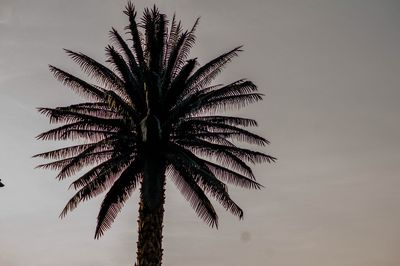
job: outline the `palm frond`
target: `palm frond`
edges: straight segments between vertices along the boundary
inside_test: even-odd
[[[50,65],[49,68],[52,73],[53,73],[54,77],[58,80],[64,85],[68,86],[69,87],[80,95],[86,97],[90,99],[98,100],[102,100],[104,94],[104,90],[99,89],[99,88],[84,81],[74,76],[69,73],[62,70],[54,66]]]
[[[86,103],[76,104],[65,107],[57,108],[55,109],[60,110],[65,110],[85,115],[95,116],[101,118],[111,118],[113,119],[122,118],[120,114],[119,114],[114,110],[110,109],[108,104],[101,102],[88,102]]]
[[[106,230],[110,228],[116,217],[121,210],[123,206],[126,201],[131,195],[132,191],[137,187],[142,178],[142,164],[140,163],[140,159],[137,159],[129,165],[121,174],[111,187],[104,198],[97,218],[97,224],[95,232],[95,238],[99,238],[103,235]]]
[[[185,88],[185,84],[187,79],[194,69],[197,63],[196,59],[192,59],[187,61],[186,65],[182,67],[181,71],[179,73],[173,80],[170,86],[170,88],[167,92],[165,99],[165,102],[168,109],[174,105],[181,94]],[[165,79],[164,82],[163,86],[165,87],[164,90],[166,90],[166,88],[169,84],[166,83],[171,82],[169,79]]]
[[[103,140],[96,143],[96,144],[89,147],[77,155],[71,158],[72,159],[68,164],[64,165],[58,174],[56,178],[60,180],[65,179],[63,178],[69,177],[75,174],[84,167],[89,166],[93,164],[98,164],[107,160],[111,158],[115,153],[115,149],[111,149],[113,148],[112,138],[108,138]]]
[[[187,149],[200,156],[210,158],[216,161],[221,164],[226,166],[236,171],[238,171],[252,179],[256,179],[250,166],[246,164],[243,160],[234,154],[226,150],[220,149],[215,149],[205,146],[197,145],[190,141],[177,141],[178,144],[181,145]]]
[[[108,46],[106,49],[106,53],[108,57],[107,62],[114,66],[114,68],[121,76],[124,82],[124,86],[120,86],[119,94],[124,95],[124,101],[127,97],[132,105],[133,103],[133,108],[140,112],[144,112],[144,105],[143,107],[144,99],[143,88],[138,78],[131,70],[129,66],[122,56],[116,51],[114,47]]]
[[[202,100],[205,101],[228,96],[232,96],[248,94],[253,93],[257,91],[257,86],[253,83],[250,81],[246,81],[248,80],[241,79],[217,89],[204,91],[201,95]]]
[[[228,125],[235,126],[251,127],[255,127],[258,125],[256,121],[252,119],[239,117],[225,116],[219,116],[213,115],[215,116],[201,116],[191,117],[186,120],[195,121],[205,121],[213,123]]]
[[[174,43],[175,44],[171,44],[170,51],[168,55],[168,60],[165,69],[164,77],[163,90],[166,90],[172,81],[173,79],[174,69],[176,68],[178,59],[183,45],[188,36],[188,31],[185,31],[178,36],[180,37],[173,37],[177,39],[173,41]]]
[[[248,93],[250,94],[245,94],[230,96],[221,97],[208,100],[209,101],[203,101],[193,110],[188,113],[192,114],[203,113],[208,113],[225,111],[229,109],[237,110],[242,108],[246,106],[257,102],[262,100],[263,94],[259,93]]]
[[[189,55],[191,49],[195,43],[196,39],[195,32],[199,23],[200,18],[197,18],[194,24],[191,29],[187,33],[187,34],[183,40],[183,42],[179,49],[178,55],[175,59],[176,63],[174,65],[172,73],[172,78],[175,78],[180,71],[182,67]]]
[[[194,92],[184,98],[171,108],[169,116],[172,122],[180,118],[196,116],[203,114],[207,114],[224,111],[229,108],[239,109],[249,104],[262,100],[263,93],[254,93],[257,89],[253,83],[242,80],[230,84],[221,88],[218,86],[209,87],[203,90]]]
[[[201,149],[206,148],[208,151],[217,153],[222,152],[222,153],[227,152],[234,155],[242,160],[249,162],[254,164],[267,162],[270,163],[275,161],[277,159],[272,156],[259,152],[247,149],[234,146],[229,146],[221,145],[209,142],[195,138],[191,138],[193,139],[182,140],[178,142],[183,145]]]
[[[174,14],[171,22],[167,40],[166,44],[164,60],[164,66],[167,66],[172,52],[171,52],[174,47],[176,46],[178,39],[178,38],[182,32],[181,21],[178,22],[177,23],[175,14]]]
[[[72,157],[80,153],[93,145],[96,145],[97,142],[93,143],[91,143],[85,144],[75,145],[58,149],[42,153],[37,154],[31,157],[35,158],[54,159],[58,159]]]
[[[37,108],[39,112],[49,118],[50,123],[70,123],[84,121],[90,123],[116,128],[120,128],[124,126],[120,119],[112,118],[106,118],[100,117],[95,113],[94,115],[86,114],[72,110],[73,108],[68,107],[48,108],[41,107]]]
[[[129,1],[124,12],[127,15],[129,19],[129,25],[124,29],[129,30],[129,31],[132,37],[133,46],[133,50],[132,51],[136,57],[137,63],[141,68],[143,68],[145,61],[142,45],[142,40],[140,32],[138,29],[138,25],[136,21],[136,16],[137,14],[133,5],[131,1]]]
[[[94,167],[78,178],[70,184],[69,188],[73,188],[76,190],[84,187],[88,185],[103,174],[108,174],[113,171],[123,171],[126,165],[128,165],[136,156],[131,155],[127,154],[121,154],[116,156],[112,156],[109,160],[100,163]]]
[[[36,138],[39,140],[70,140],[83,139],[91,141],[99,141],[107,137],[113,136],[118,130],[111,131],[109,127],[105,128],[98,127],[90,128],[90,125],[87,125],[87,122],[76,122],[78,123],[69,124],[55,128],[40,134]],[[80,129],[81,126],[86,128]]]
[[[222,166],[218,164],[213,163],[206,160],[200,159],[215,175],[218,179],[222,180],[234,185],[249,189],[259,189],[263,187],[262,185],[252,179],[249,178],[241,174]]]
[[[217,133],[220,133],[222,137],[232,139],[262,146],[269,144],[268,140],[249,131],[238,127],[217,122],[224,121],[222,116],[220,119],[204,119],[204,117],[199,118],[197,117],[190,117],[177,124],[174,131],[178,137],[182,134],[183,136],[188,133],[192,133],[194,136],[198,132],[209,132],[216,133],[215,135],[219,135]],[[248,123],[248,121],[237,118],[239,120],[234,120],[232,117],[231,121],[242,123]]]
[[[84,167],[100,163],[111,158],[114,152],[113,150],[105,150],[103,151],[93,152],[89,152],[83,155],[79,156],[79,158],[75,157],[68,158],[62,159],[48,163],[42,164],[37,166],[37,168],[40,168],[54,170],[60,170],[59,174],[58,174],[55,179],[62,180],[74,174],[78,171]]]
[[[229,136],[230,138],[230,134],[225,132],[210,132],[203,130],[199,130],[195,132],[188,132],[188,131],[177,134],[171,137],[175,142],[186,141],[184,140],[189,141],[194,138],[197,138],[202,140],[211,141],[209,142],[228,146],[237,146],[227,139]]]
[[[72,60],[80,66],[81,70],[85,73],[90,77],[93,78],[103,86],[108,89],[118,89],[123,86],[123,82],[120,77],[119,77],[108,68],[102,64],[82,53],[76,52],[66,49],[64,49],[65,51]]]
[[[136,78],[137,80],[141,80],[142,75],[142,71],[138,65],[136,61],[135,57],[132,51],[126,42],[123,38],[115,28],[111,28],[113,29],[110,32],[110,36],[112,43],[116,44],[118,48],[118,52],[124,55],[124,60],[126,60],[132,73]]]
[[[186,94],[193,91],[197,91],[201,89],[208,84],[222,71],[223,67],[233,59],[241,50],[242,46],[239,46],[231,50],[212,60],[198,69],[190,78],[187,83],[187,89],[185,90]]]
[[[82,187],[68,202],[62,211],[60,215],[61,218],[65,217],[69,212],[73,210],[77,207],[80,202],[86,201],[97,196],[106,190],[112,185],[115,180],[126,167],[127,164],[129,164],[129,158],[117,157],[104,162],[98,166],[93,168],[88,172],[70,185],[75,187],[75,189]]]
[[[191,173],[186,170],[180,163],[173,160],[167,172],[169,176],[175,184],[178,189],[188,202],[195,211],[198,216],[210,226],[212,227],[216,226],[218,229],[218,217],[216,212],[214,208],[209,200],[202,190],[196,183],[193,179]]]
[[[152,10],[146,8],[143,13],[142,22],[141,26],[144,28],[146,38],[145,45],[146,48],[145,53],[148,60],[149,69],[151,69],[154,73],[159,74],[161,69],[162,69],[164,49],[166,33],[166,22],[165,15],[160,13],[158,9],[154,6]]]
[[[179,162],[192,176],[192,177],[201,188],[206,192],[212,195],[224,208],[240,218],[244,217],[243,216],[243,212],[239,206],[231,199],[227,191],[226,185],[217,179],[216,177],[202,161],[196,156],[188,150],[187,150],[175,145],[172,149],[174,152],[172,156],[176,156],[175,160]]]

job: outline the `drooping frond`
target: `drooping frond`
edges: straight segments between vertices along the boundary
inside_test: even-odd
[[[222,166],[205,160],[199,159],[221,180],[244,188],[253,189],[259,189],[263,187],[263,186],[252,179],[249,178],[241,174]]]
[[[172,179],[178,189],[195,211],[197,215],[211,227],[215,226],[218,227],[218,217],[216,212],[214,208],[209,200],[202,190],[197,184],[194,180],[190,172],[175,160],[173,160],[167,172],[169,177]]]
[[[203,162],[199,158],[189,151],[178,146],[175,145],[170,149],[174,152],[171,156],[182,165],[183,168],[192,175],[192,177],[199,186],[207,193],[211,195],[224,207],[233,214],[241,218],[243,217],[243,212],[239,206],[231,199],[227,191],[226,185],[216,178],[216,177]]]
[[[254,175],[250,166],[248,165],[242,160],[237,156],[226,150],[214,149],[207,146],[196,145],[195,143],[187,141],[180,141],[176,143],[178,143],[190,150],[199,156],[211,158],[215,160],[219,163],[224,165],[234,170],[238,171],[247,176],[253,179],[255,179]]]
[[[103,235],[106,230],[110,228],[116,217],[122,208],[127,199],[129,198],[132,192],[138,185],[142,178],[142,171],[143,166],[140,159],[138,159],[133,162],[123,171],[119,177],[113,184],[110,189],[107,193],[102,203],[97,219],[97,224],[95,232],[95,238],[99,238]]]
[[[100,194],[109,188],[113,183],[117,177],[126,167],[129,164],[130,158],[125,156],[118,156],[100,164],[89,171],[77,180],[70,185],[76,189],[81,188],[68,202],[59,216],[62,218],[69,212],[73,210],[77,207],[79,203],[90,199]]]
[[[134,158],[137,157],[132,154],[131,155],[127,154],[122,154],[120,155],[111,157],[109,160],[101,163],[84,174],[70,184],[70,188],[74,188],[76,190],[84,187],[90,184],[100,177],[104,173],[108,174],[113,171],[123,171],[126,165],[127,165],[133,160],[130,156]]]

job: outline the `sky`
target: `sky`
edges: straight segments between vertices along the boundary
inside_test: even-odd
[[[258,179],[266,188],[256,191],[230,187],[231,196],[245,211],[245,217],[241,221],[218,206],[220,225],[218,230],[210,228],[198,218],[176,188],[168,183],[167,188],[164,234],[164,265],[255,266],[400,266],[400,140],[400,87],[400,3],[395,0],[247,0],[180,0],[152,1],[136,0],[135,4],[139,12],[155,3],[169,16],[176,13],[186,27],[190,28],[196,17],[201,17],[197,33],[197,42],[190,57],[198,57],[201,64],[238,45],[244,45],[244,51],[225,70],[217,81],[227,83],[242,78],[251,79],[265,95],[264,101],[239,111],[241,116],[256,118],[260,125],[255,131],[270,140],[272,144],[261,150],[278,158],[277,163],[259,165],[254,168]],[[91,266],[133,265],[136,254],[138,197],[135,193],[109,231],[99,241],[93,238],[100,198],[85,203],[62,220],[57,217],[73,192],[67,189],[70,182],[55,180],[55,172],[34,169],[41,161],[31,156],[59,146],[63,143],[36,141],[35,136],[51,127],[46,118],[36,113],[36,107],[55,107],[79,102],[79,98],[71,91],[57,82],[48,71],[48,63],[79,74],[78,70],[63,52],[62,47],[83,52],[100,61],[104,61],[104,48],[108,43],[108,31],[114,26],[122,32],[128,19],[121,13],[127,1],[119,0],[0,0],[0,177],[6,186],[0,189],[0,265],[9,266]]]

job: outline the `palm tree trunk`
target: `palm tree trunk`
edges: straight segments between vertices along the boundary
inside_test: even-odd
[[[139,213],[138,227],[137,260],[135,266],[161,266],[163,250],[162,247],[162,236],[165,194],[165,174],[166,170],[165,161],[163,154],[163,147],[161,139],[162,133],[158,117],[151,113],[150,108],[146,117],[141,122],[142,139],[143,143],[144,167],[144,173],[141,187]]]
[[[162,233],[163,225],[164,205],[164,201],[158,206],[154,208],[150,208],[146,205],[144,201],[144,197],[141,197],[139,212],[138,229],[137,256],[136,266],[160,266],[161,264],[163,252],[162,245]]]
[[[145,163],[144,177],[142,183],[140,197],[138,228],[137,257],[135,266],[161,266],[163,252],[162,245],[162,236],[165,194],[165,166],[164,162],[155,156]]]

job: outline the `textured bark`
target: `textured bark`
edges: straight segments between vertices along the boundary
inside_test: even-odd
[[[137,254],[137,260],[135,266],[161,266],[163,252],[162,245],[162,232],[163,226],[164,204],[165,199],[164,194],[165,190],[163,187],[162,191],[162,195],[160,204],[151,208],[146,203],[143,193],[141,193],[141,197],[139,209],[138,231]]]
[[[147,145],[146,156],[146,161],[144,167],[144,176],[141,187],[139,213],[138,228],[137,257],[136,266],[160,266],[161,264],[163,252],[162,245],[162,236],[165,194],[165,163],[159,151],[157,151],[157,146],[153,146],[151,145]]]

